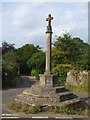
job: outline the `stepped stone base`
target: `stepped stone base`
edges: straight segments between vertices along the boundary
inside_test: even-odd
[[[60,86],[54,87],[50,85],[45,85],[43,86],[39,84],[35,84],[37,85],[34,85],[30,88],[27,89],[23,91],[23,93],[17,96],[15,100],[22,103],[25,103],[29,105],[34,105],[32,106],[36,105],[37,102],[39,105],[39,106],[44,107],[48,106],[47,107],[53,106],[57,107],[56,106],[58,107],[65,106],[77,108],[81,106],[82,105],[81,100],[81,99],[76,96],[72,93],[70,91],[66,90],[64,86]]]

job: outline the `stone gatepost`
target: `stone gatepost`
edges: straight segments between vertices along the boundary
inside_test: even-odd
[[[49,14],[47,19],[45,20],[48,21],[48,25],[46,31],[46,35],[47,39],[46,37],[47,42],[46,51],[46,66],[45,73],[40,75],[40,84],[43,85],[48,85],[53,86],[57,84],[57,76],[53,75],[51,72],[51,47],[52,39],[52,35],[53,31],[52,33],[51,20],[54,18],[50,16],[52,15],[50,14]]]

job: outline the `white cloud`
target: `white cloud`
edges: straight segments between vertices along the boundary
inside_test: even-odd
[[[54,18],[53,23],[52,21],[53,36],[56,35],[61,35],[63,32],[63,30],[67,30],[69,32],[73,35],[79,35],[77,36],[85,39],[86,42],[87,40],[87,35],[88,21],[87,4],[85,3],[72,3],[73,6],[70,6],[69,3],[65,3],[62,8],[61,3],[58,3],[61,7],[55,3],[52,4],[48,3],[38,3],[34,2],[36,3],[19,3],[13,7],[12,7],[10,12],[9,9],[8,9],[4,15],[4,24],[5,28],[3,32],[5,33],[4,39],[10,41],[10,43],[13,39],[13,41],[16,45],[18,47],[22,46],[23,44],[30,43],[38,44],[44,47],[45,49],[46,41],[46,36],[45,32],[47,23],[45,20],[47,16],[48,13],[51,13]],[[66,6],[67,4],[67,8]],[[73,7],[74,5],[74,9]],[[69,8],[68,6],[69,5]],[[83,34],[84,33],[86,34]]]

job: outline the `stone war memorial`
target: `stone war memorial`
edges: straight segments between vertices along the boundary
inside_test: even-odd
[[[48,21],[48,25],[46,31],[46,39],[47,43],[46,48],[46,66],[44,74],[40,74],[40,80],[39,82],[35,84],[30,88],[25,89],[22,94],[18,95],[15,100],[22,103],[26,103],[25,104],[34,106],[37,102],[39,105],[40,106],[44,108],[47,108],[51,106],[56,107],[65,107],[63,106],[76,108],[78,107],[82,107],[84,104],[80,98],[68,90],[63,86],[58,86],[57,83],[57,76],[52,74],[51,69],[52,60],[51,53],[52,34],[53,33],[52,30],[51,22],[53,19],[53,18],[50,13],[47,18],[46,21]]]

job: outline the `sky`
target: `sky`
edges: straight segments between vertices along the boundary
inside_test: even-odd
[[[48,13],[52,15],[54,19],[52,21],[52,29],[53,33],[52,38],[52,42],[54,42],[58,36],[62,35],[65,31],[69,32],[72,36],[73,37],[77,37],[81,38],[84,42],[88,42],[88,3],[86,2],[3,2],[2,5],[2,10],[0,7],[0,19],[2,16],[2,29],[0,29],[0,36],[2,36],[2,41],[6,41],[10,43],[14,43],[16,48],[22,47],[23,45],[27,44],[31,44],[40,45],[45,51],[46,47],[46,29],[47,23],[46,18],[48,17]],[[1,19],[0,22],[1,24]],[[0,4],[1,6],[1,2]]]

